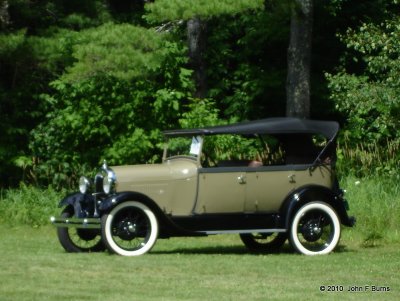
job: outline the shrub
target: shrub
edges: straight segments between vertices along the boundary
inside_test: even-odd
[[[29,167],[36,182],[57,187],[71,187],[75,180],[83,171],[97,168],[104,159],[111,165],[153,162],[157,159],[157,155],[161,153],[156,144],[160,138],[160,129],[177,126],[180,108],[186,103],[192,92],[191,71],[185,68],[186,62],[186,48],[183,43],[175,42],[171,35],[158,33],[153,30],[126,24],[113,24],[109,23],[96,28],[80,31],[72,47],[72,57],[75,61],[59,78],[50,83],[51,93],[44,94],[40,97],[48,107],[48,113],[41,123],[31,131],[30,144],[33,161]]]
[[[350,205],[350,214],[357,218],[357,222],[354,231],[354,235],[358,235],[362,240],[364,245],[369,246],[374,245],[383,240],[388,240],[399,239],[398,226],[400,222],[400,188],[398,185],[398,178],[394,177],[371,175],[370,177],[358,178],[354,176],[348,176],[342,179],[341,183],[343,188],[347,190],[346,196]]]
[[[339,144],[338,151],[338,162],[337,167],[340,175],[353,175],[359,177],[371,176],[371,174],[384,176],[389,175],[394,176],[399,175],[400,160],[399,156],[400,152],[400,144],[398,140],[392,141],[389,140],[382,144],[374,143],[368,144],[360,143],[353,145],[345,140]]]
[[[399,19],[397,15],[393,19],[379,25],[371,24],[363,24],[358,31],[349,30],[343,39],[350,51],[353,62],[360,62],[360,70],[356,73],[348,67],[334,75],[327,75],[332,98],[336,104],[336,109],[346,116],[348,124],[346,135],[352,139],[348,140],[355,144],[360,143],[372,144],[376,142],[381,144],[388,140],[400,140],[398,129],[400,106],[399,96],[400,86],[400,43],[398,37],[400,33]]]
[[[8,224],[13,226],[24,225],[29,225],[35,227],[41,226],[49,224],[49,217],[56,214],[60,211],[57,207],[59,201],[65,193],[65,191],[61,192],[57,192],[52,188],[41,189],[31,186],[27,186],[22,184],[19,189],[1,190],[0,197],[0,224]]]

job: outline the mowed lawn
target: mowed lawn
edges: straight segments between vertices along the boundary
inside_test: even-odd
[[[348,237],[350,232],[344,232],[339,248],[335,253],[325,256],[311,257],[295,254],[289,246],[285,246],[281,253],[257,255],[247,252],[237,235],[214,236],[202,238],[175,238],[167,240],[158,240],[152,252],[143,256],[132,258],[111,255],[107,252],[87,254],[71,254],[64,252],[57,240],[54,228],[48,227],[32,228],[25,226],[11,228],[0,224],[0,301],[49,300],[86,300],[118,301],[141,300],[275,300],[400,300],[400,243],[386,243],[371,248],[365,248]],[[343,292],[326,292],[330,289],[343,289]],[[350,287],[355,287],[359,292],[347,292]],[[319,291],[322,285],[325,292]]]

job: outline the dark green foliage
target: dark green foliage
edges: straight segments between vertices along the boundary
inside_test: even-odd
[[[160,130],[176,127],[192,127],[273,116],[285,115],[286,52],[288,45],[291,1],[178,0],[134,1],[110,0],[67,1],[63,0],[50,1],[8,0],[1,3],[0,23],[0,186],[17,185],[20,180],[36,183],[72,186],[80,172],[94,170],[104,158],[111,164],[154,162],[160,158]],[[384,151],[387,145],[398,145],[399,85],[398,17],[392,17],[399,10],[394,0],[377,0],[360,3],[353,0],[315,1],[313,44],[311,118],[338,119],[343,123],[346,140],[341,141],[344,156],[357,153],[364,157]],[[186,20],[200,17],[207,23],[205,57],[208,90],[204,100],[192,99],[195,88],[188,59]],[[358,158],[353,161],[355,171],[364,161]],[[383,158],[381,171],[388,164],[395,168]],[[322,75],[326,72],[331,74],[327,79]]]
[[[68,29],[78,29],[92,26],[100,23],[107,19],[100,1],[39,1],[16,0],[12,1],[4,1],[7,5],[3,7],[7,13],[8,22],[1,25],[0,40],[0,127],[1,134],[0,141],[0,186],[16,185],[21,179],[26,180],[31,176],[30,169],[34,163],[31,152],[28,148],[30,131],[40,122],[50,109],[47,103],[43,101],[43,95],[53,92],[48,83],[61,75],[73,60],[71,47],[76,36],[76,32]]]
[[[207,57],[208,65],[214,67],[209,69],[208,76],[210,89],[209,96],[217,100],[220,108],[225,116],[235,116],[242,120],[261,118],[269,116],[283,116],[285,109],[285,98],[284,93],[287,39],[289,29],[286,25],[289,19],[289,15],[285,6],[272,7],[270,11],[264,11],[244,13],[237,17],[223,17],[210,22],[209,43],[216,46],[208,50]]]
[[[30,130],[34,128],[44,115],[47,109],[46,105],[42,103],[42,94],[49,91],[48,82],[61,73],[63,67],[71,61],[69,57],[70,52],[69,45],[73,35],[65,32],[60,32],[49,38],[27,36],[25,31],[21,30],[15,33],[5,34],[0,34],[0,72],[1,76],[0,87],[0,129],[2,133],[0,140],[0,171],[2,175],[0,183],[5,184],[12,184],[19,175],[14,172],[12,167],[14,160],[20,156],[27,155],[28,138]]]
[[[259,9],[263,8],[263,0],[200,0],[196,1],[184,0],[159,0],[152,3],[147,3],[146,8],[147,12],[146,19],[151,22],[161,22],[179,20],[187,20],[196,17],[207,19],[217,16],[224,15],[235,15],[250,9]]]
[[[160,68],[168,53],[169,48],[165,41],[165,37],[151,29],[147,29],[126,24],[115,25],[111,23],[107,23],[103,25],[95,28],[80,32],[77,42],[73,47],[73,51],[72,55],[75,61],[74,63],[60,79],[65,82],[77,82],[84,81],[91,78],[113,77],[121,80],[130,81],[149,76],[149,74],[157,72]]]
[[[347,145],[352,148],[362,145],[365,150],[374,149],[373,153],[387,152],[388,145],[399,145],[400,139],[398,129],[400,125],[399,117],[400,111],[400,45],[398,37],[400,33],[399,18],[395,18],[378,25],[372,24],[364,24],[357,30],[349,30],[343,38],[349,49],[354,51],[353,59],[362,66],[357,73],[350,73],[346,69],[334,75],[328,75],[332,98],[336,104],[336,109],[347,116],[347,129],[344,133],[344,139]],[[378,160],[382,165],[390,163],[394,170],[398,169],[398,152],[391,152],[393,160]]]
[[[386,12],[386,20],[382,21],[376,17],[377,22],[365,23],[356,29],[349,29],[345,34],[341,35],[341,39],[348,49],[343,61],[344,63],[336,74],[327,74],[331,98],[335,104],[335,109],[346,118],[345,130],[342,132],[341,143],[344,148],[340,155],[343,163],[343,169],[360,176],[368,175],[372,172],[397,175],[399,168],[399,154],[400,136],[398,130],[400,123],[399,119],[400,109],[400,83],[399,79],[400,73],[400,45],[398,37],[400,35],[399,18],[397,14],[391,14],[391,10],[395,11],[396,4],[388,2],[379,10]]]
[[[76,30],[98,25],[111,20],[111,16],[107,7],[103,0],[88,0],[84,1],[76,0],[43,0],[39,1],[21,0],[9,0],[9,7],[10,23],[7,29],[27,29],[28,35],[43,35],[49,28],[56,27],[70,28]]]
[[[179,125],[183,128],[195,128],[209,126],[218,125],[222,124],[223,121],[219,119],[219,110],[216,105],[214,101],[209,99],[193,99],[190,103],[185,106],[186,112],[183,113],[179,121]]]
[[[77,60],[59,79],[50,83],[56,93],[44,97],[50,109],[45,122],[41,123],[33,132],[31,146],[38,164],[34,170],[57,170],[61,162],[70,162],[69,168],[64,169],[64,179],[73,179],[80,174],[80,166],[97,166],[104,158],[111,164],[122,164],[151,162],[157,159],[162,151],[156,146],[160,139],[160,129],[165,129],[177,124],[180,109],[190,95],[192,87],[190,79],[191,72],[185,69],[185,48],[168,38],[168,35],[159,34],[154,31],[128,25],[116,25],[109,23],[96,30],[82,31],[73,48],[72,56]],[[56,180],[57,184],[61,180],[49,177],[48,181]]]

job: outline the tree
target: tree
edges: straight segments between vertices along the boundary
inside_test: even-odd
[[[188,45],[189,65],[194,71],[195,90],[194,97],[199,98],[205,98],[207,94],[207,86],[206,65],[204,55],[206,47],[206,33],[207,23],[199,18],[195,17],[187,21],[187,33]]]
[[[8,5],[9,7],[8,0],[0,0],[0,29],[5,28],[6,28],[9,23],[10,19],[9,21]]]
[[[181,107],[193,90],[190,78],[191,72],[184,67],[187,63],[186,48],[166,33],[160,34],[154,30],[127,24],[118,24],[108,23],[101,26],[77,32],[71,46],[74,63],[65,70],[62,76],[50,83],[53,91],[42,96],[50,110],[41,123],[32,131],[30,147],[37,163],[35,166],[36,174],[43,175],[42,179],[58,185],[62,183],[72,184],[83,168],[91,169],[97,166],[104,158],[111,164],[124,164],[150,162],[157,160],[161,152],[158,144],[160,140],[160,130],[177,126]]]
[[[227,14],[237,14],[246,10],[260,8],[263,4],[263,0],[238,0],[234,1],[230,0],[204,0],[200,1],[180,0],[159,0],[146,6],[148,12],[147,19],[152,22],[164,22],[180,20],[186,21],[187,27],[187,37],[188,47],[189,65],[193,70],[195,85],[194,97],[203,98],[207,96],[207,86],[206,65],[204,56],[206,47],[207,33],[206,35],[207,20],[211,18]]]
[[[290,30],[290,41],[287,55],[288,61],[288,66],[286,87],[287,99],[286,115],[292,117],[308,118],[310,114],[310,75],[311,53],[312,35],[313,13],[313,0],[294,0],[293,3]]]
[[[156,142],[160,129],[179,126],[193,126],[225,120],[234,121],[286,115],[285,79],[292,90],[291,97],[301,105],[288,104],[297,116],[308,116],[307,101],[310,89],[301,90],[293,88],[304,88],[308,72],[313,84],[311,114],[324,118],[344,118],[365,137],[363,129],[367,128],[371,137],[398,137],[394,134],[396,105],[387,101],[394,97],[378,98],[383,95],[399,93],[393,87],[389,94],[389,84],[381,85],[384,81],[381,70],[376,74],[365,68],[365,54],[352,47],[358,53],[353,57],[362,63],[356,63],[351,55],[341,56],[344,48],[335,34],[363,23],[385,24],[389,11],[398,12],[393,0],[377,0],[360,2],[355,0],[314,1],[306,0],[176,0],[134,1],[112,0],[62,1],[0,0],[0,175],[0,186],[6,183],[17,183],[23,173],[20,167],[29,173],[32,164],[51,179],[79,170],[87,162],[93,169],[103,157],[114,163],[131,163],[156,160],[155,153],[160,153]],[[307,71],[308,57],[300,57],[306,52],[309,38],[299,29],[310,30],[313,24],[313,40],[313,69]],[[334,73],[329,79],[332,97],[328,98],[327,80],[322,76],[326,72]],[[311,4],[315,17],[305,14],[303,5]],[[308,26],[303,28],[305,16],[311,16]],[[338,72],[335,67],[340,62],[346,62]],[[369,98],[360,97],[357,90],[362,90]],[[375,111],[367,109],[373,106],[380,108]],[[291,35],[288,55],[288,38],[291,30]],[[299,101],[297,96],[308,96]],[[368,27],[368,34],[375,32]],[[368,119],[366,113],[375,118]]]
[[[360,144],[367,145],[386,145],[388,141],[396,141],[400,144],[400,134],[398,130],[400,126],[399,116],[400,112],[400,43],[398,38],[400,34],[400,19],[397,15],[392,18],[378,25],[372,23],[364,24],[357,30],[349,30],[342,38],[349,50],[348,55],[351,59],[348,65],[334,75],[328,73],[329,86],[331,93],[331,98],[336,102],[336,109],[344,115],[349,130],[345,132],[348,139],[347,143],[354,145]]]

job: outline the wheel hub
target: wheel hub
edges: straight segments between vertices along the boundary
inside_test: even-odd
[[[304,224],[301,229],[301,232],[303,236],[307,241],[314,242],[318,240],[322,235],[322,229],[319,222],[312,220]]]
[[[120,222],[118,226],[118,235],[121,239],[126,240],[130,240],[136,237],[138,231],[137,226],[135,222],[129,219],[125,219]]]
[[[136,224],[132,224],[131,222],[128,222],[127,230],[131,233],[136,233]]]

